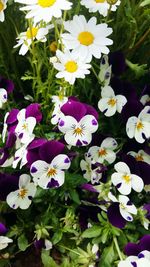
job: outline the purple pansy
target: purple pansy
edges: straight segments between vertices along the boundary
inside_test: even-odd
[[[4,88],[8,93],[11,93],[14,89],[14,83],[12,81],[1,76],[0,77],[0,88]]]
[[[4,225],[1,221],[0,224],[0,235],[5,235],[6,234],[8,230],[5,225],[5,223]]]
[[[112,71],[114,75],[118,76],[120,75],[125,71],[126,67],[125,59],[124,54],[120,51],[114,51],[116,52],[111,52],[109,55],[109,64],[112,65]]]
[[[147,250],[150,251],[150,235],[144,235],[139,241],[138,243],[133,243],[129,242],[125,247],[124,250],[126,255],[131,256],[129,255],[133,255],[137,256],[141,251]]]
[[[5,201],[8,194],[13,191],[17,189],[18,188],[18,184],[19,176],[18,174],[13,175],[4,173],[0,173],[0,200]]]

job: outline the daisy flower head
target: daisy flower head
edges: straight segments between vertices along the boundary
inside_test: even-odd
[[[5,18],[4,15],[4,10],[6,9],[7,5],[6,5],[8,0],[0,0],[0,22],[3,22]]]
[[[108,117],[113,116],[116,112],[121,113],[123,107],[127,102],[127,100],[125,96],[121,95],[115,95],[114,91],[110,86],[106,86],[102,88],[101,94],[101,98],[98,103],[98,107],[100,111],[104,113],[104,115]]]
[[[109,28],[107,24],[106,23],[98,24],[97,25],[97,21],[96,17],[92,17],[89,21],[86,21],[85,17],[82,15],[78,15],[80,16],[75,15],[72,20],[64,22],[64,27],[67,32],[68,30],[68,33],[66,33],[62,34],[62,40],[66,48],[70,50],[73,50],[76,55],[81,59],[86,61],[89,62],[92,60],[92,56],[93,56],[98,59],[101,58],[101,54],[108,54],[109,52],[107,45],[112,45],[113,43],[112,39],[107,38],[112,32],[112,28]]]
[[[32,198],[35,196],[36,192],[36,187],[34,183],[29,181],[31,180],[31,179],[29,175],[25,174],[22,174],[19,179],[19,189],[15,191],[8,194],[6,201],[9,206],[14,209],[16,209],[19,207],[22,209],[26,209],[30,206]]]
[[[27,11],[28,11],[27,15],[26,16],[27,19],[33,18],[35,23],[37,23],[43,20],[44,21],[47,23],[51,21],[52,19],[52,17],[59,18],[62,16],[62,11],[71,9],[72,3],[66,0],[25,0],[15,0],[15,2],[16,2],[27,5],[24,7],[20,8],[20,10]]]
[[[111,180],[114,186],[116,186],[119,192],[124,195],[128,195],[131,193],[131,189],[134,189],[134,191],[139,192],[140,192],[143,190],[144,186],[143,180],[137,175],[133,174],[131,174],[130,170],[127,164],[123,162],[118,162],[114,167],[116,171],[116,172],[113,173],[111,177]]]
[[[80,78],[84,79],[86,75],[90,73],[89,69],[91,66],[91,65],[86,63],[86,61],[78,57],[74,52],[66,51],[64,53],[59,50],[57,50],[56,55],[59,61],[59,62],[53,64],[55,68],[59,71],[56,75],[57,78],[63,78],[68,82],[71,84],[74,84],[76,79],[76,78]]]
[[[49,26],[44,27],[46,28],[41,28],[38,26],[34,26],[30,28],[28,28],[26,32],[22,32],[17,39],[18,41],[18,43],[13,47],[16,48],[21,46],[21,47],[19,51],[19,55],[20,55],[24,56],[28,51],[33,41],[33,40],[37,39],[36,40],[41,42],[45,42],[47,41],[46,36],[48,34]]]
[[[115,1],[117,0],[110,1],[112,0],[81,0],[81,4],[90,10],[88,11],[91,12],[97,12],[97,11],[102,15],[105,17],[107,16],[109,10],[114,11],[116,11],[118,6],[120,5],[121,1],[119,0]]]
[[[127,134],[130,139],[135,138],[135,140],[139,143],[144,143],[146,139],[150,138],[150,107],[148,106],[146,106],[140,113],[138,117],[134,116],[130,117],[127,122],[126,126],[126,130]]]

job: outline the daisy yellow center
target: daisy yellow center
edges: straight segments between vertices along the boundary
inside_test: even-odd
[[[34,27],[30,28],[29,28],[26,33],[26,37],[29,39],[31,39],[35,37],[36,37],[38,30],[38,28]]]
[[[2,1],[0,1],[0,13],[4,8],[4,3],[3,5]]]
[[[104,0],[95,0],[96,3],[104,3],[106,1]]]
[[[53,6],[55,4],[56,0],[38,0],[38,4],[42,7],[44,8]]]
[[[77,71],[78,67],[77,63],[74,61],[69,61],[65,64],[65,68],[68,72],[73,73]]]
[[[110,105],[112,107],[114,107],[116,103],[116,99],[112,98],[107,102],[109,106]]]
[[[24,188],[23,188],[21,189],[20,189],[19,193],[19,197],[23,198],[21,199],[25,198],[26,194],[27,194],[28,190]]]
[[[91,45],[92,44],[94,40],[94,36],[91,32],[85,31],[83,32],[82,32],[78,35],[78,39],[80,43],[81,44],[87,46]]]
[[[140,121],[139,121],[136,126],[137,130],[139,130],[143,129],[144,126],[142,122]]]
[[[127,184],[128,183],[131,181],[131,177],[128,175],[124,175],[123,178]]]
[[[50,168],[47,173],[47,175],[48,177],[55,176],[57,173],[56,169],[52,168]]]
[[[81,128],[77,127],[74,131],[74,134],[78,135],[82,135],[83,131]]]
[[[107,154],[107,153],[105,149],[100,149],[98,153],[100,157],[108,155]]]
[[[140,154],[139,154],[134,158],[138,161],[144,161],[143,156]]]

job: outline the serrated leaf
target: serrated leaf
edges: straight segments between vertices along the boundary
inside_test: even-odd
[[[18,237],[18,246],[21,251],[25,251],[28,246],[28,241],[24,234],[22,234],[22,235]]]
[[[103,251],[100,262],[99,267],[109,267],[113,266],[112,264],[115,258],[115,254],[113,244],[110,246],[105,248]]]
[[[101,234],[102,228],[101,230],[100,226],[95,225],[85,230],[82,235],[83,238],[92,238],[97,237]]]

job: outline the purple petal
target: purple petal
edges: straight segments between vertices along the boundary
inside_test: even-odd
[[[50,163],[54,157],[55,157],[63,152],[65,145],[58,141],[52,140],[50,141],[48,141],[41,146],[39,150],[40,159],[46,161],[48,163]]]
[[[40,110],[40,106],[41,108],[40,104],[36,103],[32,104],[30,104],[26,109],[26,118],[30,117],[34,117],[38,123],[39,122],[42,120],[42,114]]]
[[[107,214],[109,222],[114,226],[120,228],[124,228],[126,224],[126,220],[121,216],[119,209],[119,203],[113,203],[108,209]]]
[[[78,139],[76,143],[77,146],[82,146],[82,142]]]
[[[50,182],[47,184],[47,188],[59,187],[59,185],[58,181],[57,181],[52,178]]]
[[[140,240],[139,245],[141,250],[140,251],[146,250],[150,251],[150,234],[148,235],[144,235]]]
[[[6,234],[8,230],[4,224],[0,222],[0,235],[5,235]]]
[[[8,194],[13,191],[17,190],[18,188],[19,175],[18,174],[14,175],[0,173],[0,200],[5,201]]]
[[[12,148],[15,144],[16,140],[16,136],[13,132],[9,132],[7,138],[6,142],[6,146],[4,147],[8,148]]]
[[[0,151],[0,166],[4,164],[5,162],[9,157],[9,153],[7,149],[5,148],[1,148]]]
[[[64,104],[61,108],[61,111],[65,114],[63,115],[68,115],[73,117],[78,121],[80,121],[82,117],[84,117],[85,116],[87,111],[84,105],[84,104],[81,103],[73,100],[69,100],[68,102]]]
[[[0,77],[0,88],[4,88],[8,93],[11,93],[14,89],[14,84],[11,80],[3,78],[4,77]]]
[[[139,244],[137,244],[129,242],[125,247],[124,250],[126,255],[129,256],[133,256],[131,255],[137,256],[138,255],[140,251],[140,247]]]
[[[98,192],[92,185],[87,183],[88,184],[85,184],[81,185],[81,189],[92,192],[98,193]]]
[[[137,267],[137,263],[136,262],[132,262],[130,263],[134,266],[132,267]]]
[[[47,140],[43,138],[36,138],[28,145],[27,149],[30,150],[38,148],[43,145],[43,144],[47,142]]]
[[[97,121],[99,116],[98,113],[95,108],[85,103],[83,103],[86,109],[86,115],[93,115],[96,119]]]
[[[16,122],[17,122],[17,116],[19,112],[19,110],[17,109],[12,109],[9,113],[9,115],[6,121],[7,124],[12,124]]]
[[[117,75],[118,76],[120,75],[125,71],[126,67],[125,59],[124,54],[120,51],[114,51],[116,52],[111,52],[109,55],[109,64],[112,65],[112,70],[113,74]]]

